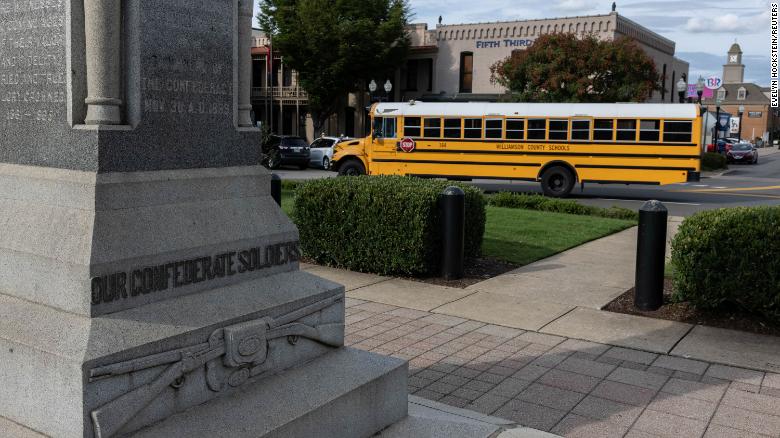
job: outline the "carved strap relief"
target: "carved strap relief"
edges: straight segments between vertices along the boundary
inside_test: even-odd
[[[333,323],[311,326],[296,321],[325,309],[342,301],[343,297],[337,296],[323,300],[276,318],[265,317],[218,329],[212,333],[207,342],[183,348],[132,360],[95,368],[89,371],[89,382],[127,374],[165,365],[169,366],[152,381],[129,392],[107,403],[91,412],[95,437],[107,438],[115,435],[140,412],[158,398],[165,389],[171,387],[178,389],[186,384],[187,374],[205,366],[207,386],[209,390],[216,393],[245,384],[249,379],[278,371],[273,361],[268,360],[268,341],[286,337],[289,345],[295,345],[301,337],[332,347],[343,346],[344,332],[344,323]]]

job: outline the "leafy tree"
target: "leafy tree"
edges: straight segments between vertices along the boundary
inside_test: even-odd
[[[578,39],[573,33],[541,35],[528,50],[515,50],[510,57],[491,66],[491,81],[508,89],[512,100],[532,102],[641,102],[649,98],[654,90],[661,90],[660,76],[657,72],[653,61],[636,43],[633,39],[622,37],[612,41],[601,41],[591,34]]]
[[[409,39],[405,29],[409,16],[409,10],[406,0],[260,0],[261,11],[258,18],[261,28],[273,38],[273,50],[280,52],[286,64],[298,72],[300,85],[308,93],[309,109],[313,119],[315,132],[319,132],[326,119],[336,112],[340,102],[347,93],[365,90],[366,81],[370,78],[384,78],[390,76],[406,57],[409,46]]]

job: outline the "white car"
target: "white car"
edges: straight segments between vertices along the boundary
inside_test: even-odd
[[[324,136],[315,140],[310,146],[310,167],[319,168],[326,170],[330,169],[332,159],[334,152],[334,147],[341,142],[351,140],[349,137],[324,137]]]

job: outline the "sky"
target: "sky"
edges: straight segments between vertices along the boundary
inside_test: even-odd
[[[699,76],[722,75],[722,66],[726,61],[728,49],[736,40],[742,48],[745,71],[745,80],[765,86],[769,84],[770,49],[769,0],[666,0],[653,1],[645,0],[617,0],[617,12],[676,43],[676,56],[690,63],[689,77],[693,80]],[[433,30],[441,14],[444,24],[450,24],[547,18],[584,15],[604,14],[611,10],[612,0],[409,0],[413,15],[411,22],[425,22]]]

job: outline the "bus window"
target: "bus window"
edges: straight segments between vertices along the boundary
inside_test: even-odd
[[[392,117],[383,118],[379,117],[374,119],[374,131],[375,137],[382,138],[396,138],[396,118]]]
[[[421,117],[404,117],[404,136],[409,137],[420,137],[421,131]]]
[[[484,137],[487,139],[501,139],[503,134],[502,130],[503,120],[501,119],[485,119],[485,132]]]
[[[663,138],[664,142],[683,142],[690,143],[692,135],[692,121],[664,121],[664,133]]]
[[[621,119],[617,121],[617,141],[636,141],[636,120]]]
[[[593,138],[594,140],[609,141],[613,140],[613,119],[596,119],[594,122],[594,129]]]
[[[441,138],[441,118],[424,118],[424,138]]]
[[[549,131],[549,140],[567,140],[568,136],[568,120],[550,120]]]
[[[450,119],[444,119],[444,138],[452,138],[457,139],[461,138],[461,118],[452,118]]]
[[[590,140],[590,120],[572,120],[571,127],[571,140]]]
[[[640,120],[640,141],[645,141],[656,142],[660,140],[660,120]]]
[[[527,138],[530,139],[544,140],[546,132],[546,119],[528,119],[528,129]]]
[[[482,130],[482,118],[468,118],[464,120],[464,137],[470,139],[480,139]]]
[[[507,119],[506,124],[506,138],[512,140],[522,140],[524,137],[524,130],[525,124],[523,119]]]

